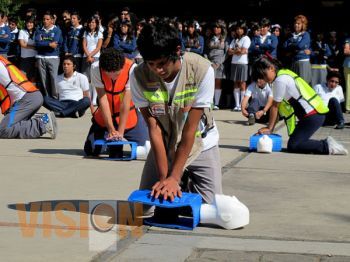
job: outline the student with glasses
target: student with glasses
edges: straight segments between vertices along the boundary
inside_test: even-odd
[[[329,107],[329,111],[326,115],[325,125],[332,125],[336,124],[335,129],[342,129],[345,127],[344,118],[342,110],[341,103],[344,102],[344,96],[342,87],[339,85],[340,75],[337,71],[330,71],[327,75],[327,81],[324,83],[316,85],[314,88],[317,94],[320,95],[323,100]]]

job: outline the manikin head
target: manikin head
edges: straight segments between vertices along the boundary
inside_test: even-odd
[[[200,223],[207,224],[214,224],[222,227],[226,229],[236,229],[244,226],[249,224],[249,211],[247,207],[242,203],[234,196],[229,196],[216,194],[214,202],[211,204],[202,204],[200,214]]]

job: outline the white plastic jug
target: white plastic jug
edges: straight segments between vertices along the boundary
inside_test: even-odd
[[[263,135],[258,141],[257,146],[257,152],[267,153],[271,153],[272,151],[273,146],[273,142],[271,138],[267,135]]]

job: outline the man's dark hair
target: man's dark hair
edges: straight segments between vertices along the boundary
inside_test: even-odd
[[[176,53],[181,43],[179,36],[179,32],[173,27],[167,24],[161,23],[157,23],[153,24],[147,24],[142,30],[138,38],[137,43],[138,48],[142,56],[145,61],[155,60],[166,57],[170,58],[174,61],[179,58]]]
[[[265,17],[263,18],[262,19],[260,23],[261,28],[262,27],[266,27],[271,25],[271,23],[269,19]]]
[[[121,70],[123,67],[125,62],[125,58],[124,54],[120,51],[112,47],[108,48],[107,48],[102,51],[99,60],[99,67],[103,70],[107,72],[112,72]]]
[[[73,63],[74,70],[74,72],[76,67],[77,63],[77,62],[74,56],[72,55],[66,55],[64,56],[62,61],[69,60]]]
[[[326,78],[327,80],[327,81],[332,78],[335,77],[339,79],[340,81],[341,77],[341,76],[339,72],[337,71],[329,71]]]
[[[80,20],[81,22],[81,17],[79,12],[77,11],[73,11],[71,14],[72,17],[73,15],[77,16],[79,22]]]
[[[51,19],[54,19],[54,13],[50,10],[48,10],[44,12],[43,17],[46,16],[50,16]]]

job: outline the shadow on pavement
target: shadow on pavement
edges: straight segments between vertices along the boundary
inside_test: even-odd
[[[247,152],[249,151],[249,147],[244,146],[230,145],[219,145],[219,148],[230,149],[237,150],[241,152]]]
[[[39,154],[54,154],[71,155],[75,155],[84,156],[84,153],[83,149],[32,149],[28,152]]]

